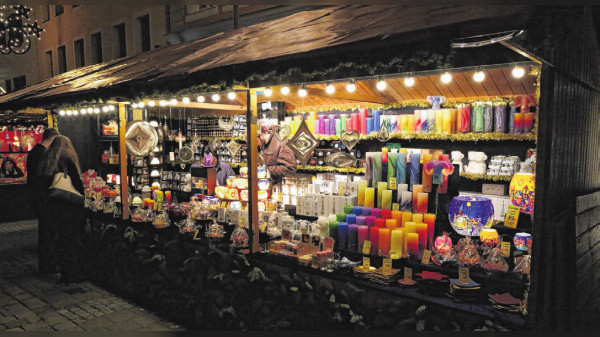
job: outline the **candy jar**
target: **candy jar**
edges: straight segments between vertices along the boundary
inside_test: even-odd
[[[226,232],[223,227],[223,226],[217,223],[216,219],[212,218],[213,222],[207,227],[205,234],[206,238],[214,241],[218,241],[222,239],[225,236]]]
[[[152,223],[153,224],[155,228],[165,228],[170,226],[170,222],[167,211],[161,211],[154,219]]]
[[[231,244],[233,247],[240,248],[244,248],[248,246],[249,238],[248,234],[245,228],[241,226],[237,225],[233,232],[232,233],[230,238],[232,242]]]
[[[475,246],[468,235],[465,239],[464,243],[461,248],[458,252],[457,258],[459,266],[475,266],[481,264],[481,259],[479,254]],[[459,239],[459,244],[461,243]]]

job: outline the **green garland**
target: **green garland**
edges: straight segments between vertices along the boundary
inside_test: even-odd
[[[477,141],[481,140],[502,141],[506,140],[529,141],[534,141],[537,139],[535,132],[524,134],[496,133],[466,133],[446,134],[424,133],[397,133],[390,133],[390,139],[400,139],[409,140],[413,139],[422,140],[448,140],[453,142],[456,141]],[[314,135],[319,140],[325,140],[329,141],[334,140],[340,140],[339,136],[327,135]],[[377,139],[375,131],[369,135],[361,135],[359,140],[373,140]]]

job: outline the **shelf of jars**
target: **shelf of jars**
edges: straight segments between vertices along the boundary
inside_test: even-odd
[[[491,133],[464,133],[448,134],[426,133],[407,133],[398,132],[394,133],[390,133],[390,139],[398,139],[409,140],[413,139],[424,140],[446,140],[454,142],[455,141],[503,141],[507,140],[526,141],[535,141],[537,136],[533,133],[521,134],[515,134],[495,132]],[[316,134],[315,137],[319,140],[340,140],[340,135],[326,135]],[[377,133],[372,133],[369,135],[360,135],[360,140],[377,140]]]

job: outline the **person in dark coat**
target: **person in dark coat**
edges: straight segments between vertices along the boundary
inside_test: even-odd
[[[38,271],[43,274],[52,274],[57,273],[57,265],[54,259],[56,256],[56,249],[54,246],[53,234],[55,231],[49,226],[52,225],[45,220],[47,201],[45,198],[47,192],[43,186],[43,181],[38,173],[41,158],[54,139],[60,133],[55,129],[49,128],[44,131],[41,142],[35,145],[29,153],[27,157],[27,184],[29,191],[29,200],[30,206],[33,210],[35,215],[38,220]]]
[[[19,168],[13,158],[7,156],[2,160],[2,164],[0,166],[0,177],[3,178],[17,178],[25,176],[21,168]]]
[[[71,282],[79,282],[85,279],[83,254],[85,250],[81,241],[85,220],[84,205],[76,205],[48,196],[47,211],[47,219],[56,230],[59,271],[61,275],[59,282],[67,284]],[[44,190],[49,191],[56,173],[65,172],[70,178],[73,186],[80,194],[84,195],[84,187],[80,176],[81,172],[77,155],[71,141],[66,137],[59,134],[54,140],[42,157],[39,173],[42,177]]]
[[[258,145],[263,147],[262,148],[261,152],[264,163],[272,178],[272,185],[278,185],[287,174],[296,172],[296,160],[295,155],[291,148],[281,141],[275,136],[273,134],[275,130],[268,127],[262,127],[261,132],[258,137]]]

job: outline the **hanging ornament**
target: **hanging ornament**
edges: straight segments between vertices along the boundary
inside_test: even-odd
[[[213,138],[209,141],[208,145],[211,150],[216,151],[220,148],[222,144],[221,140],[216,138]]]
[[[381,124],[381,126],[377,134],[376,138],[381,142],[387,142],[390,138],[390,132],[388,128],[388,124],[386,120],[383,120]]]
[[[331,154],[324,159],[325,164],[329,166],[333,166],[339,168],[352,167],[356,165],[357,159],[349,153],[343,152],[336,152]]]
[[[235,156],[236,154],[242,146],[242,144],[240,144],[233,140],[231,140],[226,146],[226,147],[229,151],[231,154],[231,156]]]
[[[234,127],[235,123],[234,118],[230,116],[224,117],[225,116],[220,116],[218,122],[218,127],[225,131],[231,131]]]
[[[343,130],[340,133],[340,139],[344,145],[348,150],[350,150],[359,142],[360,138],[360,134],[358,131],[354,130],[351,131]]]
[[[299,160],[301,165],[306,165],[306,163],[313,150],[318,146],[319,142],[310,131],[305,121],[306,120],[302,120],[300,125],[298,129],[294,135],[287,144],[293,151]]]
[[[284,126],[280,126],[279,129],[278,135],[280,139],[280,141],[284,141],[287,140],[291,132],[291,127],[288,125],[282,125]]]
[[[136,156],[145,156],[156,147],[158,140],[158,135],[152,126],[147,121],[135,121],[133,122],[129,122],[127,126],[125,135],[127,151],[128,154]]]

